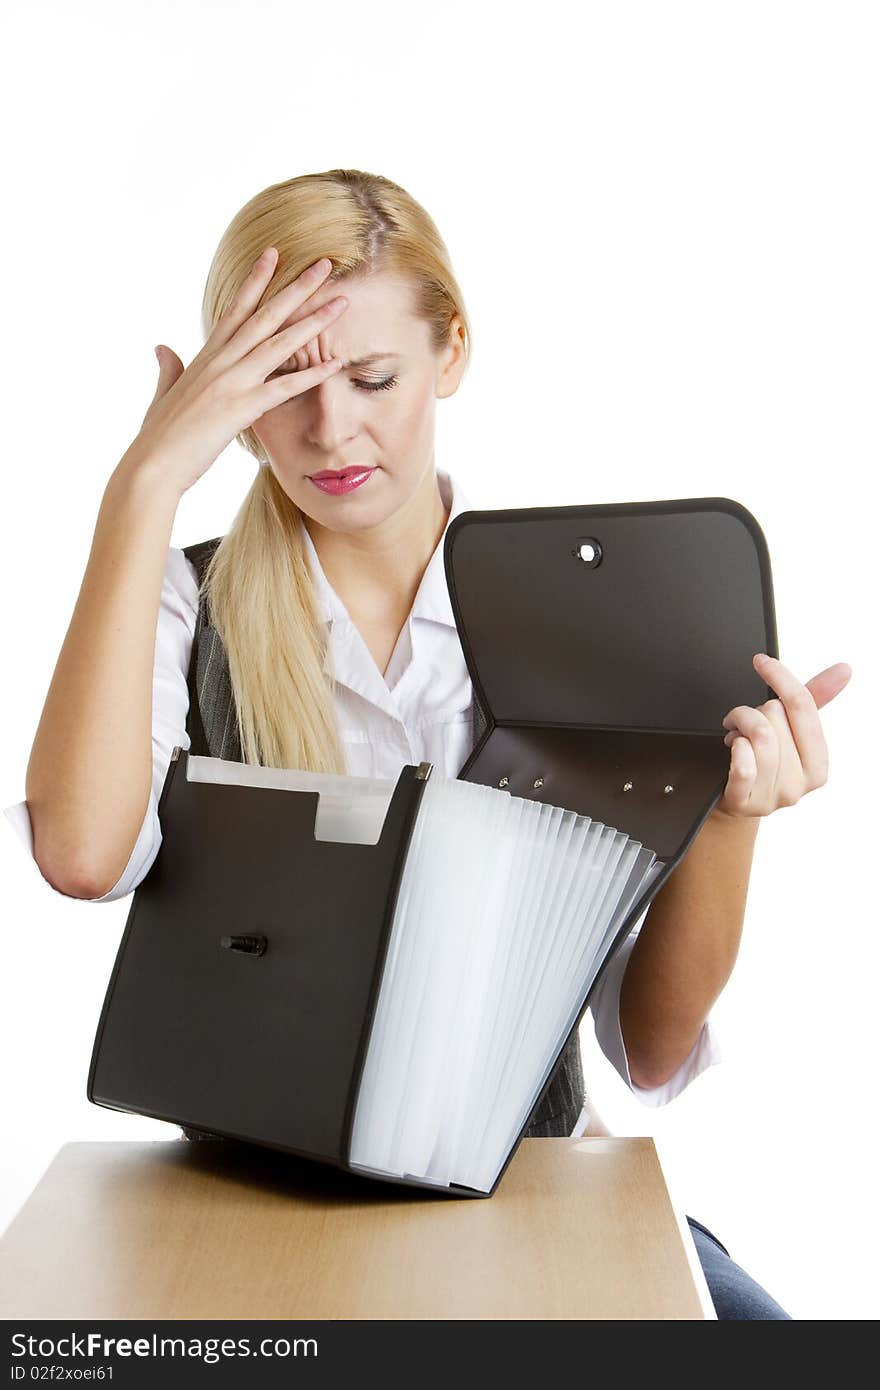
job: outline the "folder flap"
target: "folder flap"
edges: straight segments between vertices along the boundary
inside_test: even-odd
[[[735,704],[758,704],[774,695],[753,669],[752,656],[760,651],[778,655],[770,566],[765,538],[753,516],[740,504],[724,497],[616,504],[460,512],[447,528],[443,556],[451,601],[471,679],[482,704],[494,723],[560,725],[720,733],[720,720]]]

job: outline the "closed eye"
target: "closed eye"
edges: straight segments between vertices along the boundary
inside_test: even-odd
[[[362,390],[370,392],[381,390],[388,390],[393,388],[397,383],[398,379],[397,375],[393,375],[379,382],[369,382],[358,379],[352,379],[352,384]],[[268,376],[266,380],[271,380],[281,376],[290,374],[289,371],[281,370],[277,370]]]
[[[396,384],[398,379],[396,375],[393,375],[380,382],[376,383],[370,383],[355,379],[353,384],[364,390],[371,391],[392,389]]]

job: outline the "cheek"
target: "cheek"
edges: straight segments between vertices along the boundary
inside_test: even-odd
[[[387,432],[403,442],[413,442],[432,430],[434,397],[431,382],[420,382],[399,395],[393,409],[389,409],[387,420]]]

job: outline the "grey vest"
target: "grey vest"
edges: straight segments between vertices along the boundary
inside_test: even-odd
[[[189,706],[187,729],[191,742],[189,752],[195,756],[210,756],[239,762],[243,761],[237,726],[237,718],[228,665],[222,640],[210,620],[203,590],[200,599],[188,676]],[[576,1029],[561,1055],[555,1074],[530,1126],[525,1130],[525,1137],[566,1137],[571,1134],[585,1101],[585,1090],[578,1033]],[[222,536],[183,548],[184,553],[196,568],[201,591],[207,565]],[[474,747],[481,737],[487,722],[475,695],[473,706]],[[186,1138],[220,1137],[183,1127]]]

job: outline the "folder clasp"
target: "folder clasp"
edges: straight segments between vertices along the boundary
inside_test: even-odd
[[[249,954],[261,955],[265,952],[267,945],[267,938],[263,935],[223,935],[220,942],[221,947]]]

